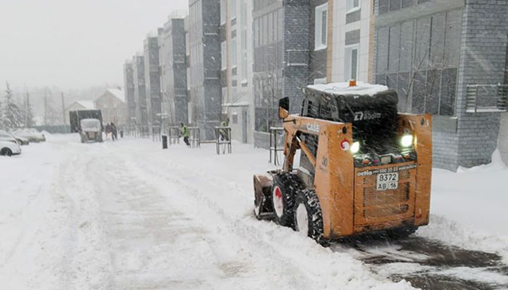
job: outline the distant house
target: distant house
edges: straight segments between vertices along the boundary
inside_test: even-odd
[[[107,89],[101,96],[94,101],[95,107],[96,109],[100,109],[102,111],[103,121],[105,123],[109,123],[113,122],[117,125],[123,125],[127,123],[127,106],[125,100],[125,96],[123,90],[119,89]]]
[[[69,116],[69,112],[74,111],[86,110],[90,110],[95,109],[95,105],[94,102],[90,101],[75,101],[69,106],[65,109],[65,124],[70,124]]]

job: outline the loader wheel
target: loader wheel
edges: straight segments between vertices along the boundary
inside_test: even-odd
[[[305,236],[310,237],[321,244],[326,244],[326,240],[323,237],[323,223],[321,207],[316,192],[313,190],[304,189],[297,192],[294,210],[294,216],[295,230]]]
[[[272,195],[272,200],[274,211],[274,217],[277,223],[281,225],[291,227],[293,224],[293,215],[294,201],[295,193],[302,188],[302,184],[296,175],[289,173],[281,173],[273,176]]]

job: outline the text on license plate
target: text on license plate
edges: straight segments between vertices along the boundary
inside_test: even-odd
[[[378,191],[390,190],[399,188],[398,187],[398,183],[399,177],[398,173],[383,173],[377,175],[377,185],[376,187]]]

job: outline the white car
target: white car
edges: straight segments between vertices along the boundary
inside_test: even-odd
[[[21,148],[17,140],[9,134],[3,131],[0,131],[0,156],[8,156],[17,155],[21,154]]]
[[[27,129],[20,129],[14,132],[14,135],[25,138],[29,140],[29,142],[37,142],[35,143],[41,142],[45,142],[46,140],[45,135],[35,129],[31,128]]]

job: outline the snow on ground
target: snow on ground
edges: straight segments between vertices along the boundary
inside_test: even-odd
[[[232,155],[215,155],[215,145],[205,143],[197,150],[178,145],[162,151],[159,144],[150,140],[128,139],[100,144],[81,144],[77,135],[51,135],[47,143],[24,146],[22,156],[0,159],[0,285],[6,289],[395,289],[411,289],[409,282],[392,283],[383,272],[375,274],[349,251],[335,252],[274,223],[257,221],[252,214],[253,198],[252,175],[272,168],[267,162],[268,152],[248,145],[234,144]],[[439,170],[434,171],[431,225],[418,231],[418,235],[467,248],[496,252],[508,257],[507,219],[502,210],[507,203],[505,191],[508,179],[508,169],[487,167],[455,173]],[[460,272],[449,275],[468,275]]]
[[[431,205],[431,225],[420,229],[417,234],[423,237],[439,240],[446,243],[472,250],[481,250],[500,254],[508,264],[508,216],[506,212],[508,204],[508,169],[502,162],[500,154],[497,150],[493,155],[493,163],[469,169],[459,168],[458,173],[448,171],[440,169],[434,169],[433,173]]]

